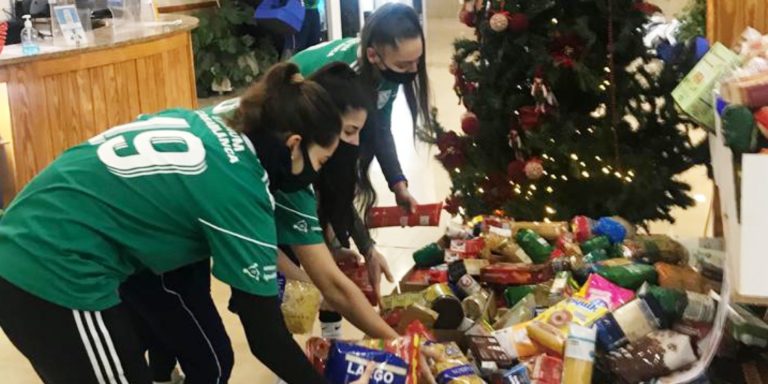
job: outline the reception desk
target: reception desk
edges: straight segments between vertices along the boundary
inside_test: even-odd
[[[0,169],[3,201],[6,206],[27,182],[66,149],[79,143],[112,126],[128,122],[141,113],[150,113],[172,107],[195,108],[197,103],[190,31],[197,26],[197,18],[183,15],[163,15],[159,23],[127,25],[117,29],[106,27],[89,32],[89,42],[78,47],[63,47],[46,44],[41,45],[41,54],[33,56],[22,56],[20,46],[7,46],[0,55]]]

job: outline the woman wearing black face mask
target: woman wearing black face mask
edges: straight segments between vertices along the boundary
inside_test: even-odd
[[[391,3],[378,8],[368,19],[363,29],[360,39],[348,38],[333,41],[310,48],[294,56],[291,60],[298,64],[303,74],[310,74],[329,62],[340,61],[351,64],[370,91],[376,93],[376,111],[359,135],[360,141],[357,197],[361,211],[366,212],[374,204],[375,196],[367,172],[372,160],[376,157],[398,204],[411,211],[417,203],[408,190],[408,185],[398,159],[391,130],[392,106],[401,84],[410,109],[414,123],[430,124],[429,109],[428,81],[424,53],[424,37],[418,16],[412,8],[403,4]],[[378,252],[362,220],[357,214],[350,218],[337,220],[346,224],[334,227],[337,235],[333,242],[334,254],[344,258],[354,254],[349,249],[349,237],[352,237],[364,257],[374,286],[378,292],[381,274],[392,280],[384,257]],[[329,323],[336,323],[340,320],[338,315],[325,314]],[[322,188],[317,188],[321,197],[320,210],[324,209]],[[333,191],[333,180],[326,186]],[[340,211],[331,209],[332,215]],[[333,196],[338,201],[342,196]]]
[[[136,323],[149,325],[150,363],[157,383],[170,382],[172,365],[163,362],[177,357],[187,377],[185,383],[226,383],[232,368],[232,348],[220,319],[210,303],[209,265],[207,261],[163,274],[161,282],[156,275],[145,273],[132,277],[121,289],[123,298],[141,316]],[[395,333],[376,316],[369,304],[360,301],[360,294],[335,266],[327,249],[317,219],[315,196],[308,185],[340,153],[345,153],[341,143],[330,159],[321,158],[325,165],[318,171],[316,166],[298,171],[292,167],[295,159],[313,158],[313,145],[307,146],[257,131],[249,131],[248,135],[258,154],[261,163],[269,175],[269,188],[275,199],[275,226],[278,244],[292,244],[302,249],[311,249],[312,263],[305,260],[306,268],[329,302],[333,302],[362,329],[380,337],[391,336]],[[365,123],[367,115],[367,97],[347,64],[337,63],[320,70],[309,80],[322,86],[329,93],[331,101],[341,113],[342,135],[358,131]],[[281,377],[293,361],[280,358],[273,350],[270,339],[264,338],[257,348],[252,344],[253,352]],[[228,100],[207,110],[218,119],[232,119],[232,113],[243,108],[250,98],[246,95],[241,99]],[[262,110],[262,121],[273,121],[279,116],[299,116],[293,103],[286,103]],[[246,305],[235,291],[229,308],[240,314],[262,309]],[[169,350],[170,359],[154,358],[161,349]],[[302,120],[302,124],[318,125],[324,120]],[[273,94],[284,94],[291,89],[273,90]],[[340,94],[355,96],[340,101]],[[294,376],[288,375],[283,377],[288,383]],[[308,276],[302,271],[302,278],[309,280]],[[334,79],[331,83],[319,79]],[[179,308],[182,302],[187,308]]]
[[[139,120],[107,131],[67,151],[25,187],[0,220],[0,328],[31,363],[46,383],[59,384],[131,383],[148,384],[152,382],[141,348],[117,292],[119,284],[136,271],[147,269],[162,273],[213,259],[213,275],[232,286],[233,299],[253,353],[289,383],[324,383],[286,330],[278,304],[275,264],[277,240],[273,200],[268,189],[269,173],[282,175],[281,185],[299,188],[306,180],[307,166],[317,171],[337,146],[340,127],[339,111],[319,84],[302,80],[295,65],[278,64],[235,105],[199,111],[171,110],[144,116]],[[154,287],[174,300],[173,307],[156,307],[149,311],[161,320],[177,321],[176,330],[189,332],[191,337],[203,341],[199,347],[218,358],[208,335],[198,314],[217,316],[207,291],[193,303],[184,301],[182,293],[170,289],[162,275]],[[326,297],[343,309],[346,302],[365,304],[365,298],[347,287],[354,285],[341,274],[322,268],[333,261],[329,258],[304,265]],[[380,338],[395,335],[368,305],[350,316],[361,328]],[[278,146],[279,161],[253,150],[253,146],[266,147],[247,138],[267,140]],[[219,371],[217,377],[188,378],[187,383],[224,383],[225,362],[217,360]]]

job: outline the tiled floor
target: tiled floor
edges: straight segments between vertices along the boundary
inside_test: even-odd
[[[449,181],[447,175],[433,158],[436,149],[413,141],[412,128],[405,103],[400,97],[395,107],[392,129],[396,137],[399,155],[406,174],[410,180],[412,193],[422,203],[437,202],[444,198],[449,188]],[[458,104],[452,89],[453,79],[448,70],[452,50],[451,42],[458,37],[471,36],[472,32],[453,19],[445,20],[430,20],[428,24],[428,63],[434,102],[440,111],[439,119],[446,128],[457,129],[460,116],[464,111]],[[237,318],[224,309],[229,289],[216,281],[213,288],[213,296],[220,308],[221,313],[234,345],[236,360],[231,383],[274,383],[275,377],[250,354],[243,332]],[[411,254],[414,250],[439,237],[442,231],[435,228],[413,228],[408,230],[398,229],[384,229],[376,231],[375,235],[380,248],[387,257],[396,276],[401,276],[412,266]],[[661,223],[652,225],[653,231],[689,237],[704,234],[712,187],[707,180],[703,169],[695,169],[682,177],[693,185],[694,193],[701,202],[691,210],[676,212],[678,223],[673,226]],[[0,382],[16,384],[35,384],[40,382],[25,359],[12,347],[0,331]],[[380,205],[394,205],[392,194],[388,192],[379,170],[375,169],[373,178],[380,193]],[[361,335],[349,325],[345,325],[345,334],[351,338]],[[391,291],[393,285],[384,285],[383,292]],[[303,344],[305,337],[298,337]],[[445,214],[442,221],[447,221]]]

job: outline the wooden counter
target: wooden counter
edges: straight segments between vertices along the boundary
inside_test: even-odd
[[[0,170],[3,202],[5,206],[25,184],[64,150],[81,142],[112,126],[132,121],[141,113],[150,113],[173,107],[195,108],[197,104],[190,31],[197,26],[197,18],[183,15],[162,15],[162,23],[133,25],[115,31],[108,27],[89,32],[89,43],[74,48],[58,47],[48,44],[41,45],[41,54],[33,56],[21,56],[19,46],[7,46],[0,55],[0,145],[5,155],[0,157]]]

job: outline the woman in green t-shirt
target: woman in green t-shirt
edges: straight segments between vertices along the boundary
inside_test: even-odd
[[[338,145],[341,115],[325,90],[314,82],[303,80],[293,64],[280,64],[273,68],[234,105],[234,114],[219,114],[233,107],[230,103],[208,110],[170,110],[140,117],[137,121],[113,128],[65,152],[26,186],[0,219],[0,327],[47,384],[151,384],[151,376],[118,293],[120,283],[140,269],[162,273],[213,258],[212,274],[232,287],[232,304],[236,307],[252,352],[289,383],[325,383],[285,328],[277,297],[275,205],[270,190],[299,191],[307,186]],[[348,316],[373,337],[393,337],[397,334],[382,321],[348,279],[332,265],[331,255],[316,255],[304,265],[326,299],[349,311]],[[181,301],[182,310],[190,309]]]
[[[392,282],[392,277],[384,257],[377,249],[368,231],[353,204],[355,197],[361,212],[366,212],[374,203],[376,198],[367,171],[374,157],[379,163],[390,188],[394,192],[398,205],[411,211],[417,203],[408,190],[408,183],[399,162],[391,129],[392,107],[401,85],[409,107],[415,128],[419,121],[427,130],[430,126],[428,80],[426,69],[424,34],[417,14],[411,6],[390,2],[378,8],[367,19],[360,38],[345,38],[317,45],[295,55],[291,60],[299,66],[303,74],[309,75],[330,62],[339,61],[350,64],[357,72],[361,80],[376,96],[376,111],[368,120],[363,130],[346,138],[342,135],[342,143],[329,162],[329,168],[321,172],[315,187],[320,198],[319,205],[321,217],[335,235],[328,242],[337,258],[357,257],[349,248],[351,237],[365,259],[373,286],[378,293],[382,273]],[[325,335],[335,337],[342,318],[337,314],[324,311],[321,315]],[[350,173],[349,167],[355,167],[355,158],[359,158],[359,167],[351,173],[357,175],[357,180],[338,177]],[[359,144],[359,150],[343,150]]]

